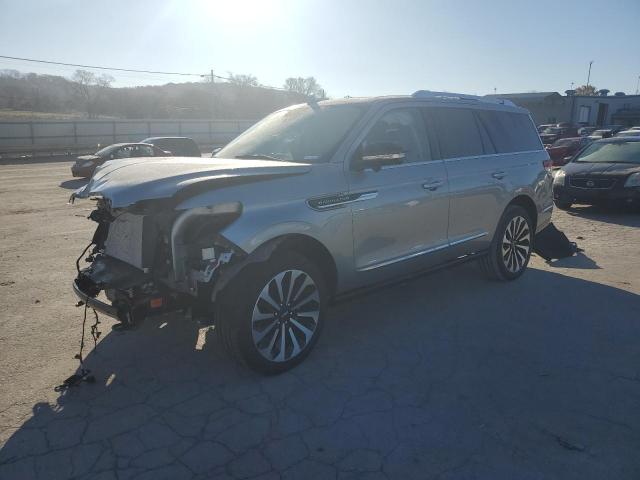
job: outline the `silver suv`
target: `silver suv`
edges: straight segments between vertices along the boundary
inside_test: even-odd
[[[269,374],[287,370],[304,359],[318,340],[331,298],[444,265],[478,258],[491,280],[514,280],[524,272],[530,257],[534,235],[549,223],[552,211],[552,176],[546,167],[549,159],[527,111],[505,101],[421,90],[410,96],[336,100],[298,105],[275,112],[246,131],[211,158],[139,158],[106,162],[73,197],[96,199],[96,208],[89,217],[99,225],[87,250],[90,266],[79,270],[72,288],[85,304],[119,319],[124,329],[156,311],[191,310],[192,316],[215,323],[215,330],[229,350],[252,368]],[[97,298],[103,291],[108,301]]]

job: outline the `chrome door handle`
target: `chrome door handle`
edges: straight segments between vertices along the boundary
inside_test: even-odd
[[[496,179],[503,179],[506,175],[507,174],[503,171],[499,171],[492,173],[492,177]]]
[[[439,180],[435,180],[435,181],[424,183],[422,185],[423,188],[427,190],[434,191],[436,190],[444,184],[444,182]]]

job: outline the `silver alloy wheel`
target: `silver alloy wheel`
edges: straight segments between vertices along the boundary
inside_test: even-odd
[[[515,216],[509,221],[502,240],[502,259],[505,266],[511,273],[518,273],[525,265],[531,249],[531,235],[528,223],[524,217],[520,216]]]
[[[254,306],[252,317],[252,335],[254,344],[262,356],[271,362],[282,362],[290,360],[300,354],[310,342],[316,330],[320,313],[320,295],[316,284],[308,274],[300,270],[288,270],[275,275],[263,288]]]

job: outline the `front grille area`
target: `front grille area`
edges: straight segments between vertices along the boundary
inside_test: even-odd
[[[609,189],[613,187],[615,183],[615,180],[610,178],[575,178],[571,177],[570,180],[570,185],[577,188],[592,189]]]
[[[116,258],[136,267],[143,268],[142,249],[144,216],[136,215],[125,213],[118,216],[109,226],[108,236],[105,243],[105,253],[110,256]]]

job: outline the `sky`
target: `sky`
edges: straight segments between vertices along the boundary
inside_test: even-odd
[[[0,0],[0,55],[113,67],[204,74],[213,69],[217,75],[252,74],[264,85],[281,86],[289,76],[314,76],[331,97],[406,94],[421,89],[477,94],[564,90],[587,83],[588,63],[593,60],[590,83],[598,88],[635,93],[640,72],[640,0],[577,1],[517,0],[508,1],[362,0],[109,0],[97,1],[65,0]],[[109,72],[116,80],[113,87],[201,80],[195,77]],[[70,76],[75,68],[0,59],[0,68]]]

